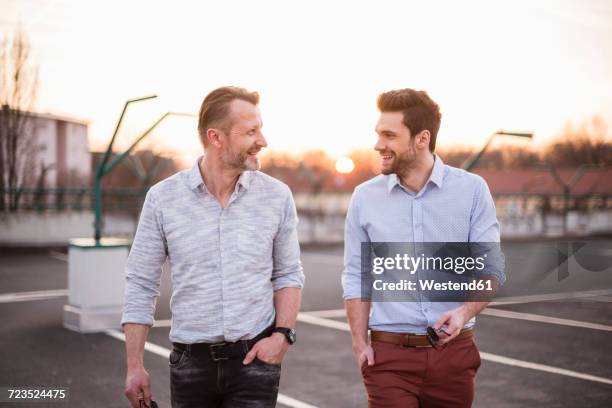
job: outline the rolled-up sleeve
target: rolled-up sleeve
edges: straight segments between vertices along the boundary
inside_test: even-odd
[[[300,250],[297,231],[298,219],[295,204],[290,190],[287,187],[283,218],[280,225],[274,240],[273,253],[273,261],[272,282],[274,291],[284,288],[290,287],[295,288],[302,288],[305,280],[303,269],[300,258]]]
[[[353,195],[350,203],[345,224],[344,245],[344,267],[342,275],[343,298],[346,300],[360,298],[364,297],[362,291],[362,278],[363,274],[362,267],[362,259],[361,255],[362,243],[369,243],[369,238],[366,232],[361,225],[359,215],[358,190],[356,190]]]
[[[486,251],[487,260],[485,269],[480,275],[491,275],[496,277],[501,286],[506,280],[505,267],[505,259],[500,244],[500,226],[496,216],[496,210],[494,202],[486,181],[480,177],[477,178],[479,182],[475,193],[470,222],[469,243],[481,243],[477,246],[479,249],[479,255],[483,255]]]
[[[162,266],[167,256],[167,247],[162,226],[161,212],[156,203],[151,189],[146,196],[134,240],[131,247],[126,266],[126,285],[122,321],[122,325],[126,323],[137,323],[152,326],[154,322],[155,305],[159,294]]]

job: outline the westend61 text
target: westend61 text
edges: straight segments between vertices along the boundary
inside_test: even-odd
[[[490,280],[476,280],[469,282],[454,282],[450,281],[444,282],[440,282],[433,280],[418,280],[419,284],[418,289],[415,281],[401,280],[397,282],[385,282],[381,280],[375,280],[373,283],[374,290],[379,291],[413,291],[417,290],[428,291],[474,291],[493,290],[492,285]]]

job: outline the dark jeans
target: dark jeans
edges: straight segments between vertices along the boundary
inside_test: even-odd
[[[280,377],[281,366],[268,364],[256,359],[248,365],[242,365],[243,358],[233,358],[225,360],[214,361],[208,353],[190,354],[187,350],[183,351],[173,350],[170,356],[171,381],[171,402],[173,408],[254,408],[275,407]]]

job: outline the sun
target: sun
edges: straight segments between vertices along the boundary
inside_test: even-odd
[[[351,158],[347,157],[341,157],[336,161],[335,166],[337,172],[339,173],[346,174],[351,173],[354,168],[354,163]]]

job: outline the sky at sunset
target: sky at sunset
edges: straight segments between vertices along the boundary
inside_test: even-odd
[[[271,148],[294,151],[322,148],[335,157],[360,147],[370,147],[375,143],[376,95],[385,90],[408,87],[426,90],[440,105],[443,117],[438,143],[481,145],[489,134],[498,129],[535,131],[537,144],[555,135],[568,120],[577,123],[598,114],[612,126],[612,2],[595,0],[431,2],[403,1],[152,1],[0,0],[0,36],[10,35],[20,23],[29,36],[40,71],[40,87],[36,110],[81,118],[90,121],[89,135],[92,148],[99,149],[109,139],[125,99],[157,94],[159,98],[131,107],[119,140],[124,145],[165,111],[196,112],[205,94],[216,87],[233,83],[260,92],[265,134]],[[172,149],[189,158],[199,152],[195,119],[173,118],[162,125],[148,143],[160,150]]]

